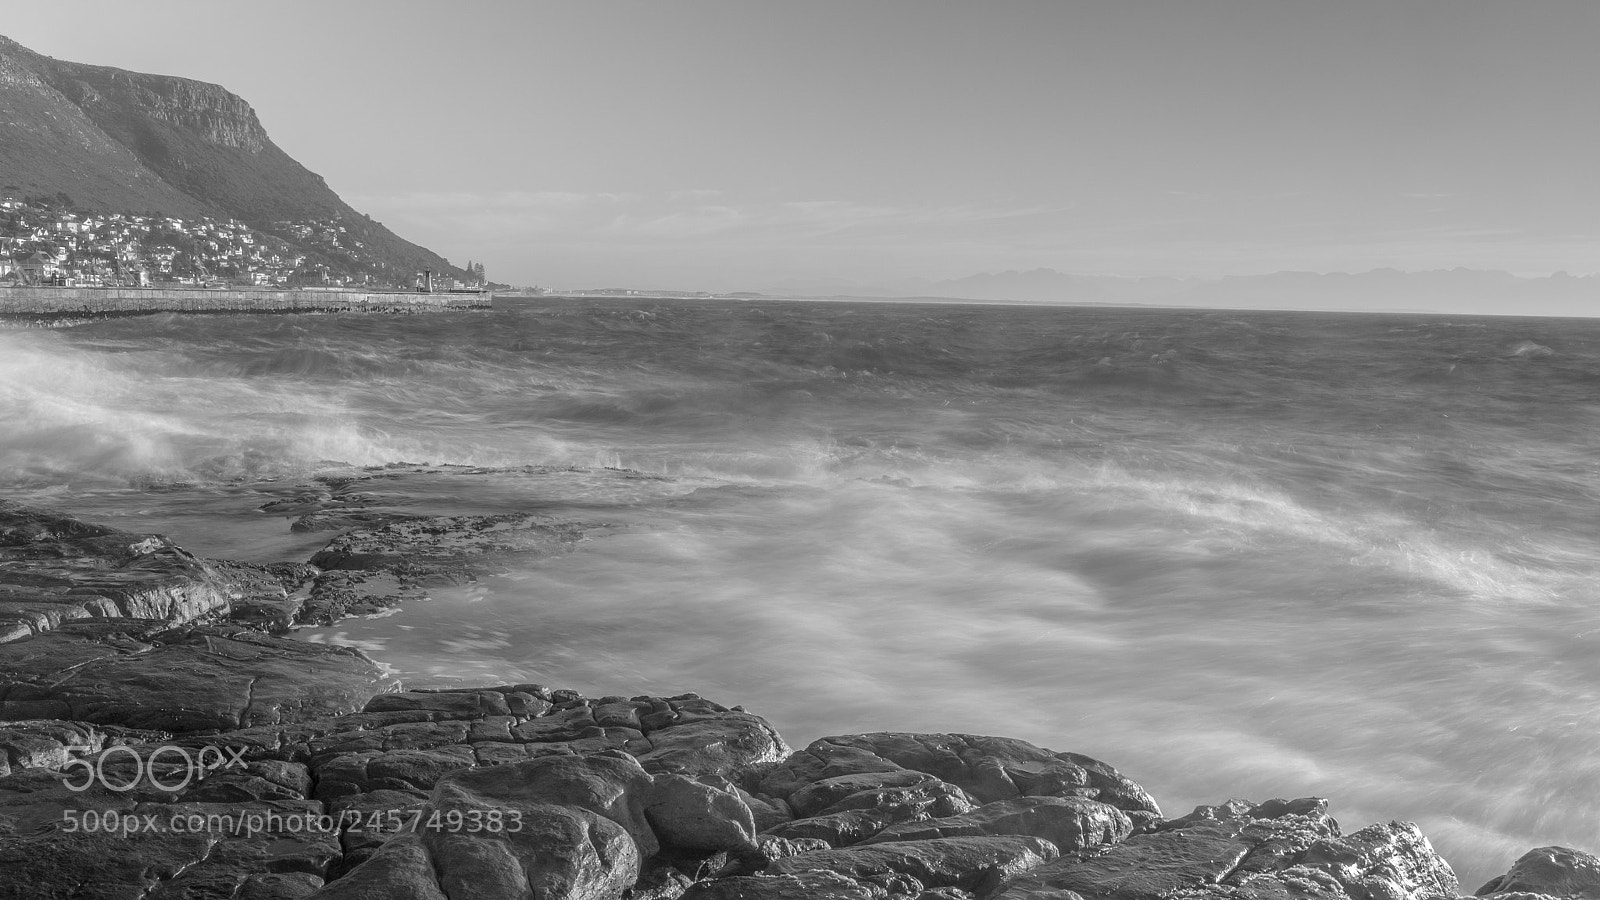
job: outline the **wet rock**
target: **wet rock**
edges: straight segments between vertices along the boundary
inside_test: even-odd
[[[795,818],[794,812],[786,801],[760,794],[753,794],[740,789],[740,796],[752,813],[758,831],[764,831]]]
[[[168,737],[167,733],[96,725],[90,723],[58,720],[24,720],[0,723],[0,776],[32,768],[59,769],[71,758],[100,751],[109,746],[160,741]]]
[[[327,504],[335,503],[332,492],[317,490],[311,491],[303,491],[291,497],[282,497],[262,504],[257,508],[263,512],[275,514],[291,514],[323,509]]]
[[[126,898],[132,900],[142,898],[161,881],[173,878],[204,860],[215,842],[209,835],[132,834],[125,837],[120,835],[52,834],[19,838],[0,835],[0,900],[37,900],[42,897]]]
[[[131,533],[78,520],[62,514],[0,500],[0,643],[55,629],[65,622],[86,618],[123,617],[177,624],[229,610],[230,602],[248,591],[210,563],[179,548],[161,535]]]
[[[772,826],[763,833],[772,837],[798,841],[820,841],[832,848],[843,847],[862,842],[891,826],[917,817],[917,811],[909,806],[888,810],[856,810],[798,819]]]
[[[511,716],[511,711],[504,694],[489,690],[469,690],[465,691],[409,692],[381,694],[369,700],[363,709],[364,712],[389,712],[403,710],[422,710],[439,719],[478,719],[490,716]]]
[[[307,597],[291,614],[293,623],[297,625],[330,625],[347,616],[369,615],[381,612],[408,600],[416,600],[427,596],[424,587],[409,575],[385,571],[371,572],[335,571],[321,573],[316,577]]]
[[[759,789],[762,793],[786,800],[799,790],[811,784],[830,779],[854,775],[911,771],[868,750],[834,743],[829,738],[824,738],[793,754],[765,773],[760,780]]]
[[[441,780],[424,810],[424,822],[432,822],[436,813],[440,824],[389,841],[366,862],[329,887],[320,897],[461,896],[493,898],[617,896],[639,878],[641,860],[659,848],[644,815],[652,779],[626,754],[598,754],[590,757],[547,756],[514,765],[456,772]],[[453,827],[451,822],[502,822],[502,829]]]
[[[660,773],[672,772],[692,776],[716,774],[740,784],[749,776],[783,759],[790,751],[776,731],[763,719],[754,715],[723,710],[695,710],[681,701],[675,701],[675,718],[669,726],[647,729],[644,733],[652,749],[640,755],[640,761],[648,771]]]
[[[260,724],[276,724],[354,711],[391,683],[373,662],[354,649],[316,645],[260,634],[238,626],[195,626],[152,634],[137,622],[125,629],[107,627],[109,623],[88,623],[83,629],[72,625],[0,647],[0,717],[20,719],[50,718],[169,731],[228,730]]]
[[[1114,844],[1128,837],[1132,830],[1132,823],[1122,811],[1102,803],[1074,798],[1044,797],[1024,797],[990,803],[964,814],[892,826],[866,840],[866,844],[890,841],[923,840],[945,837],[999,835],[1035,836],[1048,840],[1064,853]]]
[[[1418,900],[1425,897],[1454,896],[1457,886],[1452,872],[1412,824],[1374,825],[1348,836],[1341,836],[1336,823],[1325,815],[1325,801],[1308,799],[1252,804],[1242,801],[1199,809],[1185,817],[1164,822],[1158,831],[1133,835],[1101,852],[1072,853],[1003,884],[993,900],[1031,900],[1073,893],[1089,900],[1201,900],[1205,897],[1232,900]]]
[[[429,517],[372,513],[372,523],[337,535],[309,561],[321,570],[295,619],[297,623],[330,624],[345,616],[374,614],[404,601],[424,597],[428,589],[470,583],[479,576],[504,573],[509,562],[570,552],[587,531],[605,526],[556,522],[548,517],[528,514]],[[304,530],[336,525],[333,519],[302,520],[296,524]]]
[[[248,881],[258,893],[273,885],[262,877],[271,873],[296,873],[302,877],[286,883],[314,889],[323,883],[323,874],[340,852],[336,834],[311,831],[294,825],[294,820],[321,813],[320,806],[300,801],[277,801],[250,805],[146,802],[133,807],[67,807],[103,813],[115,809],[114,830],[64,832],[59,810],[50,829],[0,835],[0,898],[82,897],[97,898],[236,896]],[[201,822],[241,821],[245,815],[263,827],[257,831],[199,827]],[[197,826],[181,834],[166,828],[175,820]]]
[[[1060,851],[1048,841],[1027,836],[997,836],[948,838],[880,844],[807,853],[776,862],[766,870],[769,875],[792,875],[823,870],[857,881],[905,891],[909,885],[901,879],[914,879],[917,892],[923,888],[952,887],[975,891],[988,880],[1019,874],[1058,857]]]
[[[352,531],[335,538],[309,561],[323,570],[338,569],[372,570],[403,567],[448,568],[473,568],[483,571],[495,571],[497,559],[514,555],[553,555],[568,552],[582,537],[587,526],[557,522],[546,516],[518,514],[487,516],[455,516],[420,518],[386,524],[380,528]]]
[[[419,799],[424,797],[444,775],[459,769],[472,767],[478,763],[470,746],[453,745],[431,750],[366,751],[332,756],[315,765],[317,779],[316,798],[326,800],[383,790],[413,794]]]
[[[213,560],[207,561],[229,580],[235,591],[226,621],[275,634],[287,633],[300,619],[307,591],[320,571],[302,563],[276,563],[259,566]]]
[[[726,878],[697,884],[687,890],[682,896],[684,900],[882,900],[887,895],[881,887],[869,885],[824,869],[791,875],[762,875]]]
[[[1477,896],[1525,893],[1596,900],[1600,897],[1600,857],[1585,852],[1557,846],[1547,846],[1532,850],[1520,857],[1505,874],[1491,880],[1476,892]]]
[[[911,785],[883,787],[852,793],[818,812],[818,816],[857,811],[891,813],[899,821],[915,818],[954,816],[972,810],[974,805],[970,797],[960,788],[925,775],[925,781]]]
[[[1457,895],[1460,886],[1449,865],[1436,852],[1414,823],[1392,822],[1372,825],[1345,837],[1330,837],[1314,842],[1283,875],[1307,870],[1323,872],[1337,880],[1349,896],[1365,896],[1378,900],[1396,900]],[[1274,877],[1269,873],[1241,878],[1241,886]]]
[[[435,879],[433,865],[426,849],[415,834],[386,842],[367,861],[312,896],[320,900],[432,900],[449,900]]]
[[[1072,891],[1086,898],[1113,898],[1117,900],[1154,900],[1182,889],[1217,883],[1237,866],[1253,848],[1255,843],[1243,837],[1241,824],[1199,824],[1180,830],[1135,836],[1099,856],[1068,855],[1008,883],[996,897],[1008,900],[1052,896],[1057,892]]]
[[[275,760],[254,760],[237,766],[229,765],[208,774],[179,796],[181,801],[194,802],[250,804],[260,801],[309,799],[312,789],[312,777],[306,765]]]
[[[374,529],[398,522],[415,521],[426,517],[397,513],[362,510],[320,510],[301,516],[290,524],[290,530],[297,533],[359,529]]]
[[[902,769],[892,771],[840,776],[822,779],[807,785],[791,794],[788,799],[789,804],[798,816],[807,817],[822,814],[824,810],[849,797],[861,793],[887,790],[920,788],[943,783],[933,776],[915,770]],[[968,806],[974,805],[968,799]]]
[[[802,758],[789,760],[761,780],[762,792],[785,798],[808,784],[831,777],[906,769],[922,772],[964,789],[981,804],[1021,796],[1063,796],[1097,800],[1130,812],[1159,814],[1159,808],[1142,788],[1105,763],[1079,754],[1051,752],[1017,739],[957,734],[874,733],[825,738],[811,744]]]
[[[731,850],[752,855],[757,849],[755,820],[750,810],[731,783],[713,777],[711,785],[684,776],[669,773],[655,776],[644,813],[661,843],[678,849],[711,851]]]

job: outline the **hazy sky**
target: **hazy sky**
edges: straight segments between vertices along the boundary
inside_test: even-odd
[[[706,2],[324,0],[243,4],[193,0],[0,2],[0,32],[47,56],[218,82],[250,101],[275,141],[358,208],[459,264],[480,259],[494,279],[549,285],[758,289],[793,279],[885,280],[1043,267],[1088,274],[1179,275],[1468,266],[1531,274],[1600,272],[1600,119],[1592,108],[1600,70],[1600,3],[1448,0],[1203,0],[1070,2],[817,0]]]

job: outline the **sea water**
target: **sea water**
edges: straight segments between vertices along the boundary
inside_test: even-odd
[[[414,316],[147,316],[56,329],[0,331],[0,492],[177,541],[198,553],[257,561],[304,559],[325,541],[257,508],[331,467],[411,462],[511,468],[464,477],[449,470],[396,487],[415,511],[445,514],[530,510],[606,526],[576,550],[370,618],[299,634],[364,647],[416,686],[534,680],[596,694],[696,692],[764,714],[797,746],[823,735],[882,729],[998,733],[1105,759],[1148,787],[1170,814],[1232,798],[1327,796],[1346,827],[1393,819],[1417,821],[1472,889],[1528,848],[1553,842],[1600,850],[1600,452],[1600,320],[938,304],[501,299],[493,312]],[[522,466],[579,466],[554,475]]]

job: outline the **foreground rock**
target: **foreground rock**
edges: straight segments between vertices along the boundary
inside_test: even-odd
[[[551,479],[576,478],[616,482],[655,481],[643,474],[622,471],[529,467],[503,469],[397,464],[321,475],[312,483],[260,506],[262,512],[287,518],[291,530],[301,532],[337,532],[309,561],[312,571],[304,597],[291,597],[280,612],[269,607],[255,612],[257,620],[281,622],[282,627],[303,624],[330,624],[345,616],[377,613],[409,599],[420,599],[432,588],[462,584],[543,558],[568,553],[590,535],[608,531],[612,526],[596,523],[572,523],[528,511],[488,515],[430,515],[420,511],[410,492],[451,494],[450,481],[478,477],[549,484]]]
[[[189,626],[173,629],[148,621],[99,619],[70,622],[55,631],[0,645],[0,719],[57,719],[177,732],[228,730],[259,724],[280,724],[356,711],[375,693],[391,688],[393,682],[368,658],[352,648],[318,645],[263,634],[238,626]]]
[[[231,600],[242,595],[236,580],[156,534],[136,534],[84,522],[61,514],[0,500],[0,644],[48,631],[68,621],[90,618],[117,617],[179,623],[228,610]]]
[[[851,898],[875,900],[1417,900],[1458,897],[1456,878],[1413,825],[1391,822],[1344,834],[1321,799],[1233,801],[1165,819],[1143,789],[1103,762],[1010,739],[974,735],[882,733],[829,737],[793,753],[760,717],[695,696],[599,698],[522,683],[487,688],[376,694],[354,712],[186,733],[43,718],[0,725],[0,748],[10,768],[0,785],[0,897],[618,898]],[[1530,854],[1480,893],[1527,900],[1532,894],[1600,898],[1600,860],[1574,851],[1546,847]]]
[[[163,733],[64,721],[37,721],[0,726],[0,751],[27,762],[0,778],[0,897],[302,897],[322,887],[356,896],[496,896],[494,884],[529,884],[553,891],[631,888],[643,872],[686,887],[704,860],[722,854],[757,860],[760,851],[753,820],[736,786],[787,756],[789,750],[763,719],[694,696],[587,699],[532,684],[485,689],[376,695],[360,712],[215,732]],[[201,779],[199,760],[227,761]],[[537,867],[519,876],[517,858]]]
[[[528,514],[511,514],[494,516],[448,516],[413,518],[391,521],[376,528],[352,530],[339,535],[309,561],[323,571],[316,577],[309,599],[293,618],[298,623],[329,624],[347,615],[374,613],[406,599],[420,597],[428,587],[468,583],[480,576],[505,572],[508,561],[568,553],[583,537],[586,529],[603,527],[556,522],[548,517]]]
[[[794,753],[763,718],[692,695],[591,698],[534,684],[403,693],[362,653],[275,637],[245,625],[190,622],[224,613],[270,628],[340,616],[372,602],[374,583],[415,590],[431,579],[471,578],[515,558],[565,552],[586,529],[533,516],[426,516],[358,508],[365,501],[348,491],[299,497],[275,513],[361,517],[310,563],[260,567],[197,559],[157,536],[133,535],[6,503],[0,512],[0,732],[0,900],[8,898],[534,898],[683,900],[1427,900],[1458,897],[1456,878],[1413,824],[1393,822],[1344,834],[1321,799],[1229,801],[1166,819],[1145,789],[1102,761],[1009,738],[962,734],[875,733],[826,737]],[[1550,846],[1532,851],[1478,893],[1508,900],[1600,897],[1600,858]]]
[[[1563,847],[1552,846],[1534,849],[1518,859],[1507,873],[1490,881],[1476,892],[1478,896],[1533,895],[1600,900],[1600,858],[1592,854]]]
[[[291,529],[334,532],[327,545],[307,562],[287,561],[263,566],[198,558],[159,535],[126,532],[49,511],[0,500],[0,644],[48,632],[68,621],[117,618],[177,625],[220,618],[279,634],[301,624],[330,624],[346,616],[376,613],[438,587],[465,583],[540,558],[568,553],[589,534],[611,526],[562,522],[534,513],[429,516],[401,511],[402,499],[354,489],[375,480],[499,471],[452,467],[436,470],[404,465],[330,478],[328,489],[310,490],[263,504],[262,512],[294,517]],[[565,470],[514,473],[521,476],[554,475]],[[644,478],[636,473],[616,472],[616,479]]]

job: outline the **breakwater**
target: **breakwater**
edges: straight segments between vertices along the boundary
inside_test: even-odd
[[[372,313],[412,313],[491,308],[492,292],[438,292],[434,293],[325,290],[225,290],[193,288],[0,287],[0,320],[47,320],[93,318],[166,312],[215,313],[367,312]]]

